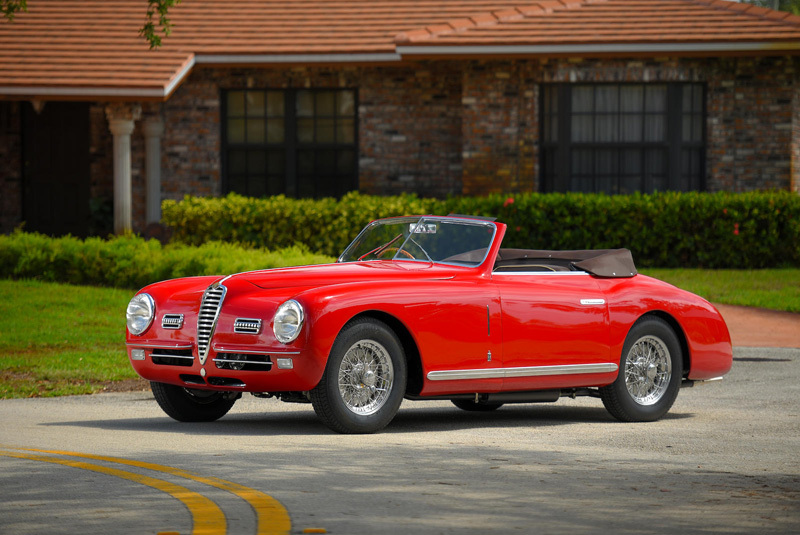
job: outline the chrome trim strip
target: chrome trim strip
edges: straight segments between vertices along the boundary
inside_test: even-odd
[[[581,299],[580,302],[581,305],[603,305],[606,303],[605,299]]]
[[[161,354],[159,354],[154,352],[150,354],[151,358],[163,358],[191,360],[192,361],[194,360],[194,356],[175,355]]]
[[[142,341],[135,343],[126,343],[126,346],[133,347],[148,349],[163,349],[168,350],[189,349],[193,349],[193,344],[189,343],[184,343],[166,344],[162,343],[152,344]]]
[[[214,353],[234,353],[249,354],[272,355],[299,355],[301,351],[285,351],[268,349],[256,350],[245,350],[221,346],[213,345]]]
[[[612,363],[593,363],[591,364],[559,365],[524,367],[511,368],[460,370],[448,370],[432,371],[427,374],[427,379],[432,381],[482,379],[497,378],[510,378],[581,374],[600,373],[608,373],[617,371],[619,365]]]

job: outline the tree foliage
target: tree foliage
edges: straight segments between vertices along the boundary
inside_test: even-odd
[[[139,34],[149,43],[151,50],[160,47],[162,43],[162,33],[164,37],[168,36],[171,32],[172,25],[168,17],[169,9],[180,3],[182,0],[148,0],[148,7],[145,16],[145,24],[139,29]],[[27,0],[0,0],[0,13],[8,22],[12,22],[17,14],[21,12],[28,12]]]
[[[747,3],[768,8],[792,13],[796,15],[800,15],[800,0],[741,0],[742,3]]]

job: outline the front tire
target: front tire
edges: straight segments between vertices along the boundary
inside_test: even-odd
[[[155,382],[150,382],[151,389],[157,402],[164,412],[175,420],[183,422],[208,422],[217,420],[226,414],[233,406],[238,396],[230,393],[183,388],[179,386]]]
[[[677,397],[682,377],[682,355],[681,346],[675,333],[668,323],[658,317],[647,317],[635,324],[626,338],[621,357],[618,377],[614,383],[599,389],[604,406],[616,419],[627,422],[656,421],[669,411]]]
[[[373,433],[385,427],[395,416],[405,393],[407,377],[407,367],[403,348],[395,333],[384,323],[371,319],[360,319],[347,324],[334,343],[322,378],[317,386],[310,392],[311,402],[316,413],[327,427],[340,433],[355,434]]]

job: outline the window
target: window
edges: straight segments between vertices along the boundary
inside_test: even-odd
[[[225,190],[252,196],[285,194],[292,197],[311,197],[338,196],[357,188],[357,142],[356,91],[351,89],[319,90],[315,89],[287,90],[247,90],[225,90],[222,101],[223,152],[222,156]]]
[[[541,115],[542,119],[542,190],[549,191],[603,192],[609,194],[674,190],[686,191],[704,189],[705,171],[704,87],[699,84],[550,84],[543,86]]]

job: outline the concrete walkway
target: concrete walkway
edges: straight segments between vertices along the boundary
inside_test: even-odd
[[[733,346],[742,347],[765,347],[800,348],[800,314],[739,306],[715,304],[727,323],[731,336]]]

